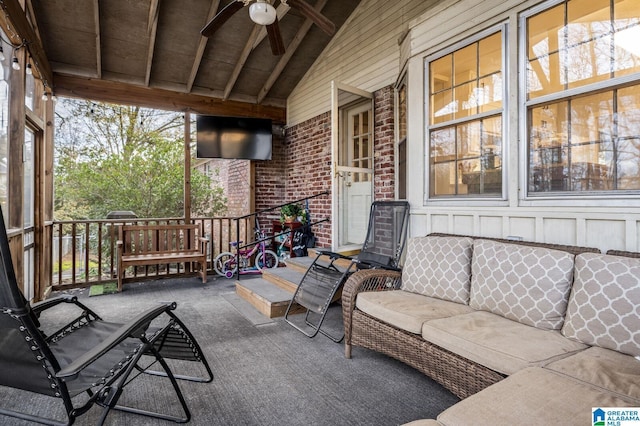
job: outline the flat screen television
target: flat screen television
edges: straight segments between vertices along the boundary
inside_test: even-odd
[[[197,158],[206,158],[243,159],[258,160],[270,160],[272,155],[272,121],[268,119],[198,115],[196,119],[196,136]]]

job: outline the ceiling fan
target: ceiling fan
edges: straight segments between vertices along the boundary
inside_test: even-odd
[[[249,5],[249,13],[252,20],[255,24],[265,25],[267,32],[272,52],[275,55],[280,55],[284,53],[285,49],[279,27],[275,8],[269,2],[269,0],[234,0],[219,11],[201,30],[201,34],[206,37],[211,37],[231,16],[244,7]],[[299,10],[304,16],[312,21],[321,29],[330,36],[334,34],[335,30],[335,26],[333,22],[318,12],[308,3],[304,0],[280,0],[283,4],[288,5]]]

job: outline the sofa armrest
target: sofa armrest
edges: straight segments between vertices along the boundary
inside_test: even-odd
[[[402,275],[400,271],[381,269],[367,269],[363,270],[359,270],[351,275],[345,283],[343,288],[341,300],[345,333],[345,357],[351,358],[351,345],[352,313],[355,308],[355,301],[358,293],[368,291],[384,291],[395,290],[400,287]]]

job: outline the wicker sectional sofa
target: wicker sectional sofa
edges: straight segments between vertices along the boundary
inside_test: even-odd
[[[585,424],[591,421],[591,407],[640,407],[640,319],[640,259],[600,254],[598,249],[438,234],[409,239],[403,271],[361,270],[350,277],[343,290],[342,303],[345,331],[345,356],[351,359],[353,347],[363,347],[387,354],[425,373],[463,400],[441,413],[437,420],[419,420],[414,424],[441,425]]]

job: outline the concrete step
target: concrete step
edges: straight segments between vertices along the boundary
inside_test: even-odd
[[[287,259],[286,267],[264,270],[261,275],[242,277],[236,281],[236,293],[242,298],[248,302],[264,315],[270,318],[284,316],[289,303],[298,285],[301,281],[306,271],[316,258],[316,253],[312,252],[310,256]],[[340,259],[333,263],[339,268],[347,268],[350,264],[350,260]],[[320,263],[329,263],[321,257]],[[293,312],[298,312],[303,308],[297,307]],[[340,297],[338,293],[336,300]]]
[[[284,316],[287,308],[292,297],[292,293],[281,288],[277,285],[261,277],[252,277],[250,278],[242,278],[236,282],[236,293],[242,298],[247,301],[261,313],[269,318]]]
[[[300,269],[290,267],[286,267],[263,270],[262,277],[265,280],[292,294],[294,293],[304,274],[306,268],[301,271]]]
[[[316,256],[314,255],[309,256],[288,258],[285,262],[287,269],[291,269],[296,270],[304,274],[314,260]]]

